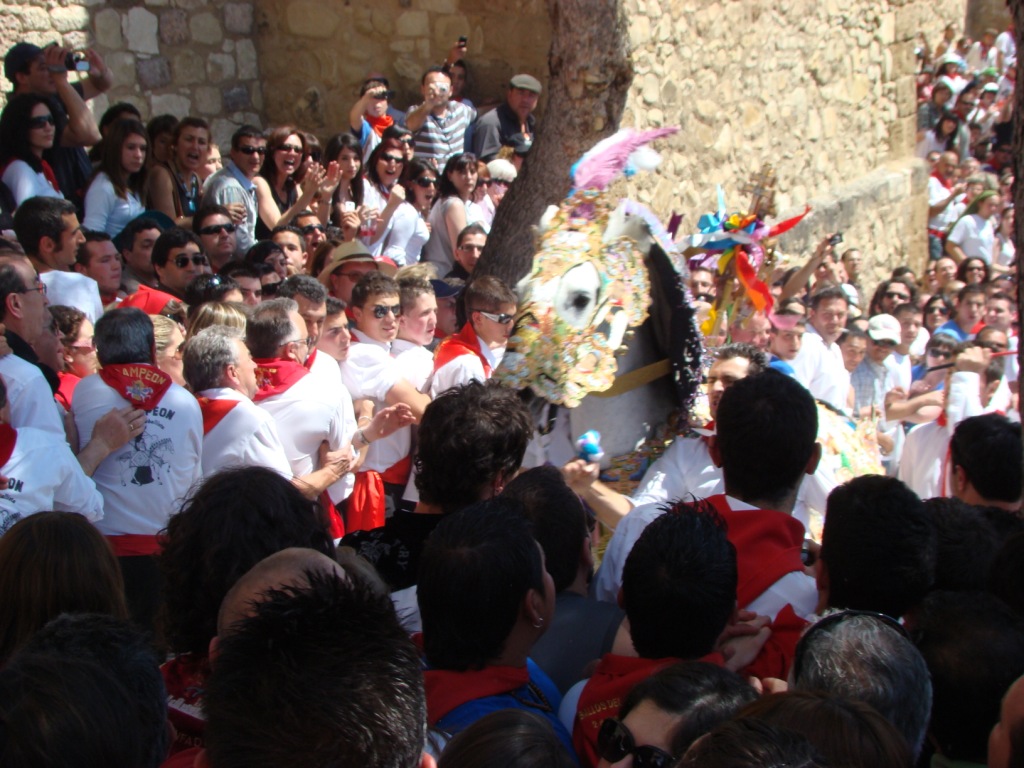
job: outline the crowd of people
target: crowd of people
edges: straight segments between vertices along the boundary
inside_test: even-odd
[[[903,265],[875,287],[867,282],[858,247],[828,232],[805,263],[771,275],[771,311],[741,306],[705,336],[710,358],[696,409],[626,494],[589,457],[528,467],[543,429],[520,393],[494,381],[514,329],[519,300],[511,285],[475,272],[495,213],[533,141],[540,80],[518,73],[491,110],[468,101],[465,38],[422,77],[422,102],[401,113],[384,76],[368,75],[343,131],[324,141],[294,126],[240,126],[222,163],[204,119],[164,115],[143,123],[131,104],[113,105],[96,125],[84,103],[112,84],[103,58],[88,51],[89,74],[69,83],[65,49],[19,43],[5,55],[5,75],[16,86],[0,116],[4,233],[0,248],[0,762],[4,765],[232,766],[505,767],[1020,766],[1024,761],[1024,537],[1017,347],[1019,329],[1010,164],[997,139],[1011,121],[1015,52],[995,33],[958,54],[952,28],[936,50],[934,83],[922,73],[921,139],[934,168],[929,184],[929,260],[919,274]],[[684,288],[699,317],[737,287],[695,261]],[[826,411],[862,440],[877,470],[860,474],[832,450]],[[949,116],[978,91],[969,123]]]

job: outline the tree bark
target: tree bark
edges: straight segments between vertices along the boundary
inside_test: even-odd
[[[1024,241],[1024,183],[1020,180],[1024,179],[1024,85],[1021,85],[1021,76],[1024,70],[1021,58],[1017,58],[1017,85],[1014,90],[1013,162],[1015,180],[1013,190],[1015,215],[1014,242],[1017,249],[1016,258],[1017,300],[1018,318],[1024,318],[1024,293],[1020,288],[1024,271],[1020,246]],[[1019,51],[1024,44],[1024,0],[1009,0],[1008,4],[1014,20],[1015,39]],[[1018,351],[1018,363],[1024,366],[1024,344]]]
[[[548,205],[560,203],[570,189],[569,171],[573,163],[595,143],[618,130],[633,72],[629,53],[628,24],[619,0],[547,0],[552,31],[549,65],[548,99],[544,119],[540,121],[533,146],[518,177],[498,208],[485,250],[472,276],[495,275],[513,286],[531,269],[535,247],[533,230]]]

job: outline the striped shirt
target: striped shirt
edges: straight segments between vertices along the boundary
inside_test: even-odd
[[[432,113],[428,115],[421,128],[414,135],[416,158],[433,159],[441,170],[452,156],[467,151],[466,142],[466,133],[476,117],[476,110],[472,107],[453,101],[448,101],[445,116],[439,117]]]

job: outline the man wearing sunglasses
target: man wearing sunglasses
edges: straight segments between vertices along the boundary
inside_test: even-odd
[[[474,223],[464,228],[458,235],[454,258],[455,263],[450,271],[444,276],[448,278],[458,278],[464,280],[468,280],[481,256],[487,240],[487,232],[480,224]]]
[[[202,206],[193,217],[192,224],[193,230],[202,243],[202,247],[210,262],[213,271],[219,273],[221,268],[234,257],[237,247],[236,227],[232,220],[230,211],[222,205]]]
[[[443,340],[437,347],[430,392],[433,397],[451,388],[473,380],[486,381],[503,358],[508,340],[512,333],[517,305],[516,296],[510,288],[495,276],[485,276],[472,282],[465,291],[465,304],[468,321],[459,332]]]
[[[231,219],[238,228],[236,234],[236,256],[242,256],[255,242],[255,227],[258,214],[254,179],[258,174],[267,152],[267,141],[260,128],[250,125],[243,125],[232,135],[230,157],[224,167],[213,174],[205,181],[201,206],[220,205],[226,207],[231,213]]]
[[[887,362],[901,339],[901,327],[896,318],[888,314],[878,314],[870,319],[867,332],[868,338],[868,347],[866,356],[851,374],[851,383],[854,393],[854,416],[862,418],[878,417],[883,410],[886,393],[900,385],[897,373]]]
[[[351,312],[355,323],[348,359],[341,364],[342,381],[353,399],[370,399],[376,412],[388,406],[404,403],[410,408],[415,419],[419,420],[430,401],[430,397],[418,391],[409,380],[393,354],[392,345],[398,334],[401,305],[398,286],[392,279],[376,271],[365,275],[352,290]],[[405,427],[370,447],[356,482],[375,490],[370,501],[359,509],[349,509],[349,520],[372,520],[374,524],[367,527],[379,527],[398,507],[411,471],[411,428]]]
[[[201,274],[210,274],[212,271],[199,239],[194,233],[179,227],[174,227],[161,234],[154,245],[152,256],[152,263],[158,279],[158,289],[167,293],[180,300],[184,300],[185,290],[192,279]]]

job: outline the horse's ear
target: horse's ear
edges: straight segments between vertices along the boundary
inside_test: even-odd
[[[678,273],[672,260],[657,242],[653,241],[646,258],[651,284],[651,325],[659,348],[668,356],[671,365],[673,387],[680,405],[685,409],[689,408],[700,386],[703,348],[694,310],[687,301],[684,285],[686,276]]]

